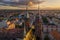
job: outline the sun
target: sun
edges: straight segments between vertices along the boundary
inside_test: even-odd
[[[31,0],[28,4],[28,6],[30,6],[34,5],[34,4]]]

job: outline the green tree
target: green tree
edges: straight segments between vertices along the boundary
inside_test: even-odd
[[[50,40],[49,36],[47,34],[44,39],[45,40]]]

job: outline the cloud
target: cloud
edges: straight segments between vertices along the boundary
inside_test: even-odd
[[[38,4],[38,1],[40,3],[44,1],[38,0],[0,0],[0,5],[2,5],[0,8],[1,9],[26,9],[26,6],[27,4],[29,8],[27,9],[32,9],[30,8],[34,9],[38,9],[36,8],[38,7],[34,6]],[[30,4],[28,3],[32,2],[31,5],[33,2],[33,6],[30,7],[28,4]]]
[[[13,5],[11,4],[16,5],[27,5],[30,1],[34,3],[34,4],[38,4],[38,2],[42,3],[41,2],[40,0],[2,0],[0,1],[6,4]]]

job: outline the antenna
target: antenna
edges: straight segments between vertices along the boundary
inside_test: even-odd
[[[40,1],[38,0],[38,13],[39,15],[40,8],[40,4],[46,1]]]

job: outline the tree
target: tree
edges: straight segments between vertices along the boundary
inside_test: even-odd
[[[49,36],[47,34],[44,39],[45,40],[50,40]]]

